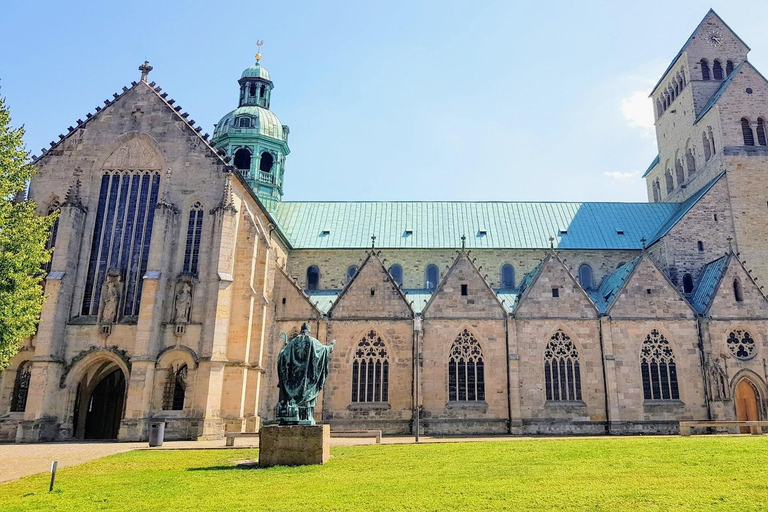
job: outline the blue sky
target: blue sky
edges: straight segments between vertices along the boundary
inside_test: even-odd
[[[265,39],[262,64],[269,69],[275,84],[271,108],[291,130],[285,182],[285,200],[460,200],[645,201],[647,196],[640,176],[657,152],[647,92],[711,6],[753,49],[750,59],[757,68],[768,72],[768,1],[622,1],[476,2],[422,1],[309,2],[201,1],[62,2],[5,0],[0,25],[5,42],[0,67],[0,93],[7,98],[15,124],[25,124],[28,147],[34,154],[123,86],[139,78],[138,65],[146,58],[155,68],[150,76],[209,133],[220,118],[237,105],[239,73],[253,62],[257,39]]]

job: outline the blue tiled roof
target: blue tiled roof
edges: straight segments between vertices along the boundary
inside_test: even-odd
[[[341,290],[332,290],[311,290],[306,292],[310,300],[321,313],[326,314],[337,299],[341,292]]]
[[[643,178],[647,176],[656,165],[658,165],[658,164],[660,160],[660,155],[659,157],[658,153],[650,165],[642,176]]]
[[[704,314],[707,310],[715,294],[719,284],[728,266],[730,259],[730,255],[726,255],[710,263],[705,266],[698,284],[691,297],[690,302],[695,311],[700,314]]]
[[[559,249],[642,249],[640,238],[650,239],[678,208],[680,203],[637,203],[493,202],[282,202],[275,207],[274,218],[294,249],[316,248],[320,249],[367,248],[371,247],[371,235],[376,235],[376,248],[460,248],[464,234],[467,249],[538,249],[550,247],[549,237],[555,237],[555,247]]]
[[[600,312],[605,314],[614,302],[625,283],[636,267],[642,257],[638,257],[629,262],[622,265],[613,272],[605,277],[597,289],[589,291],[588,294]]]
[[[677,206],[677,210],[672,214],[648,243],[649,246],[657,241],[668,233],[688,212],[712,187],[725,173],[724,170],[698,191],[681,204],[679,203],[672,203]]]

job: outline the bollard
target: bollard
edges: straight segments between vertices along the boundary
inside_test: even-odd
[[[51,466],[51,477],[49,489],[49,493],[53,491],[56,472],[57,466],[57,461],[53,460]]]

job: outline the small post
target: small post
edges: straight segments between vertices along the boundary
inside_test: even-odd
[[[51,466],[51,477],[49,489],[49,493],[53,491],[56,473],[57,467],[57,461],[53,460]]]

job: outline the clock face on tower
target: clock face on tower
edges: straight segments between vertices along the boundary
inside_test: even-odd
[[[710,43],[713,47],[721,47],[723,44],[723,38],[721,34],[717,31],[711,31],[708,36],[708,39]]]

